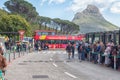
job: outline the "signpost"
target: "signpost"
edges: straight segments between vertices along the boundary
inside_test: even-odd
[[[20,30],[18,31],[19,35],[20,38],[19,38],[21,42],[22,42],[24,35],[25,31],[24,30]],[[20,47],[19,49],[19,58],[20,56]]]
[[[25,31],[24,30],[20,30],[18,31],[20,36],[20,40],[22,41],[24,36]]]

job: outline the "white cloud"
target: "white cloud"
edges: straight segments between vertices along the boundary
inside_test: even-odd
[[[120,2],[118,2],[114,3],[111,7],[110,10],[112,13],[116,13],[120,14]]]
[[[66,1],[64,0],[49,0],[49,3],[64,3]]]
[[[73,0],[73,1],[70,7],[68,8],[71,10],[75,12],[79,10],[83,10],[86,6],[86,5],[91,3],[93,1],[91,0]]]
[[[50,4],[53,3],[58,3],[56,4],[63,3],[67,0],[42,0],[41,2],[41,6],[42,5],[46,2]]]
[[[42,0],[40,5],[42,6],[47,0]]]
[[[112,3],[120,0],[72,0],[72,3],[67,9],[71,10],[75,12],[84,10],[88,4],[92,4],[97,6],[100,10],[101,11],[105,11],[103,10],[109,9],[109,8],[112,4]]]

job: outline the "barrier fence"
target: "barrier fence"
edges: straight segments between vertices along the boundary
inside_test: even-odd
[[[23,49],[19,51],[15,50],[6,50],[5,54],[4,52],[4,57],[5,57],[8,63],[12,62],[10,61],[17,59],[15,58],[19,58],[31,52],[32,51],[28,50],[25,51],[24,47]]]
[[[119,70],[120,68],[120,63],[119,65],[120,59],[120,55],[107,55],[112,58],[113,58],[113,63],[114,67],[113,65],[114,70],[117,70],[117,66]],[[99,60],[100,57],[105,57],[106,55],[93,52],[90,52],[88,53],[89,57],[88,55],[88,59],[91,63],[91,60],[95,60],[91,57],[93,57],[93,55],[97,55]],[[103,64],[104,64],[104,63],[103,62]]]

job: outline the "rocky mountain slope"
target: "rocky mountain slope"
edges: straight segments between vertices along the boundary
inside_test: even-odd
[[[80,33],[97,32],[100,31],[110,31],[118,29],[119,28],[106,20],[105,19],[102,15],[97,7],[93,5],[88,5],[86,9],[81,12],[76,13],[73,19],[73,22],[80,26]]]

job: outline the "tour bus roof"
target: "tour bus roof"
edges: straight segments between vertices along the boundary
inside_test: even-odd
[[[35,30],[35,32],[56,32],[53,30]]]

